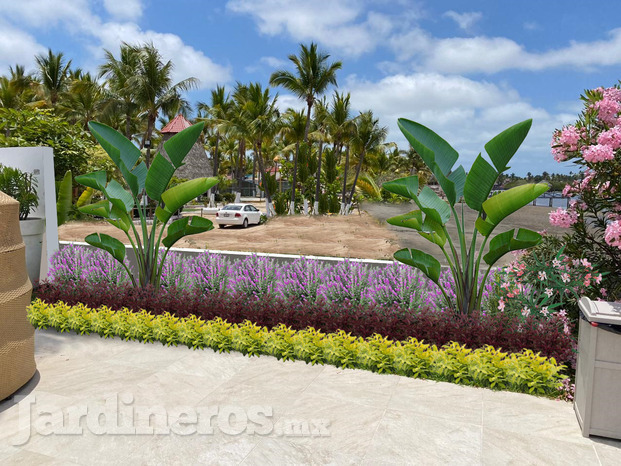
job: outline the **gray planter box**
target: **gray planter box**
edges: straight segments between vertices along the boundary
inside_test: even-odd
[[[578,302],[582,314],[579,326],[578,357],[574,409],[581,427],[583,436],[587,437],[591,435],[621,439],[621,404],[618,399],[621,392],[621,303],[597,302],[584,297]]]

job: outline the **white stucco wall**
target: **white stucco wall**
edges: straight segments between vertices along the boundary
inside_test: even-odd
[[[14,148],[0,148],[0,164],[16,168],[26,172],[33,172],[38,184],[39,207],[31,212],[30,217],[44,218],[46,223],[43,245],[41,268],[41,278],[46,277],[51,256],[58,250],[58,231],[56,207],[56,199],[53,149],[49,147],[18,147]]]

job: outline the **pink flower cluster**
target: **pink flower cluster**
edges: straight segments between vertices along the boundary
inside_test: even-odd
[[[585,161],[592,163],[596,163],[614,159],[614,150],[612,146],[606,145],[598,144],[593,146],[587,146],[583,151],[583,157]]]
[[[581,135],[575,126],[571,125],[563,128],[562,130],[555,132],[551,144],[552,152],[556,161],[560,162],[566,160],[568,156],[567,152],[574,152],[578,150],[578,145]]]
[[[550,212],[549,217],[550,223],[555,226],[563,228],[569,228],[578,221],[578,213],[574,210],[571,209],[567,210],[559,207],[556,211]]]
[[[613,222],[606,227],[605,235],[605,239],[606,243],[610,245],[621,249],[621,224],[618,220]]]

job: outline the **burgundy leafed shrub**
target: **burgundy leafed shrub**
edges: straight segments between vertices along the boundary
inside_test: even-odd
[[[394,340],[403,340],[412,337],[440,346],[452,340],[472,348],[477,348],[488,345],[510,352],[518,352],[526,348],[568,364],[573,363],[575,342],[571,336],[563,333],[563,323],[553,318],[545,321],[529,318],[525,320],[500,313],[494,316],[477,313],[466,316],[424,308],[414,312],[396,306],[360,305],[348,303],[309,302],[291,298],[287,300],[265,297],[257,298],[239,294],[202,294],[195,292],[172,289],[136,289],[128,284],[122,285],[68,281],[64,282],[42,282],[36,292],[37,297],[49,303],[63,301],[69,304],[83,303],[91,307],[107,306],[112,309],[126,308],[136,310],[144,309],[156,315],[167,312],[180,317],[195,315],[207,320],[219,317],[231,323],[238,323],[249,320],[259,325],[271,328],[282,323],[297,330],[313,327],[329,333],[342,330],[356,336],[367,337],[377,333]]]

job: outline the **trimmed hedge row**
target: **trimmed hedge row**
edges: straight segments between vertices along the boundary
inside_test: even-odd
[[[195,316],[182,318],[166,313],[157,316],[145,311],[136,312],[128,309],[116,310],[103,306],[94,310],[83,304],[69,305],[62,302],[50,304],[38,299],[29,306],[28,319],[37,328],[52,327],[62,332],[72,330],[81,334],[96,333],[105,338],[118,336],[126,340],[149,342],[159,341],[167,345],[183,344],[195,349],[208,348],[221,352],[234,350],[250,356],[264,354],[285,360],[302,360],[312,364],[329,364],[344,368],[359,368],[381,373],[392,373],[406,376],[452,382],[467,385],[551,396],[559,395],[562,385],[564,366],[558,364],[554,358],[546,358],[527,349],[519,353],[504,353],[490,346],[473,350],[454,342],[449,343],[439,348],[411,338],[404,341],[394,341],[377,334],[366,338],[353,336],[343,331],[324,333],[313,328],[297,331],[282,324],[271,330],[248,321],[239,324],[229,323],[219,318],[207,321]]]
[[[92,308],[103,306],[116,310],[126,308],[137,312],[143,309],[154,315],[169,313],[177,317],[185,318],[193,315],[207,321],[220,318],[232,323],[240,324],[248,320],[262,327],[273,328],[282,324],[299,331],[311,327],[326,333],[335,333],[341,330],[358,337],[366,338],[378,334],[395,341],[404,341],[411,337],[439,346],[452,342],[458,342],[469,348],[480,348],[490,345],[511,353],[517,353],[526,348],[564,364],[571,365],[575,359],[575,342],[571,335],[563,333],[563,323],[555,319],[539,320],[532,317],[524,319],[504,314],[488,315],[477,313],[470,315],[461,315],[424,308],[413,311],[394,306],[359,305],[347,302],[337,303],[324,302],[314,303],[294,299],[284,300],[267,296],[261,298],[239,294],[202,294],[197,292],[172,289],[134,288],[129,285],[119,286],[104,283],[94,284],[68,281],[41,283],[36,292],[37,297],[48,303],[64,302],[70,304],[84,304]]]

